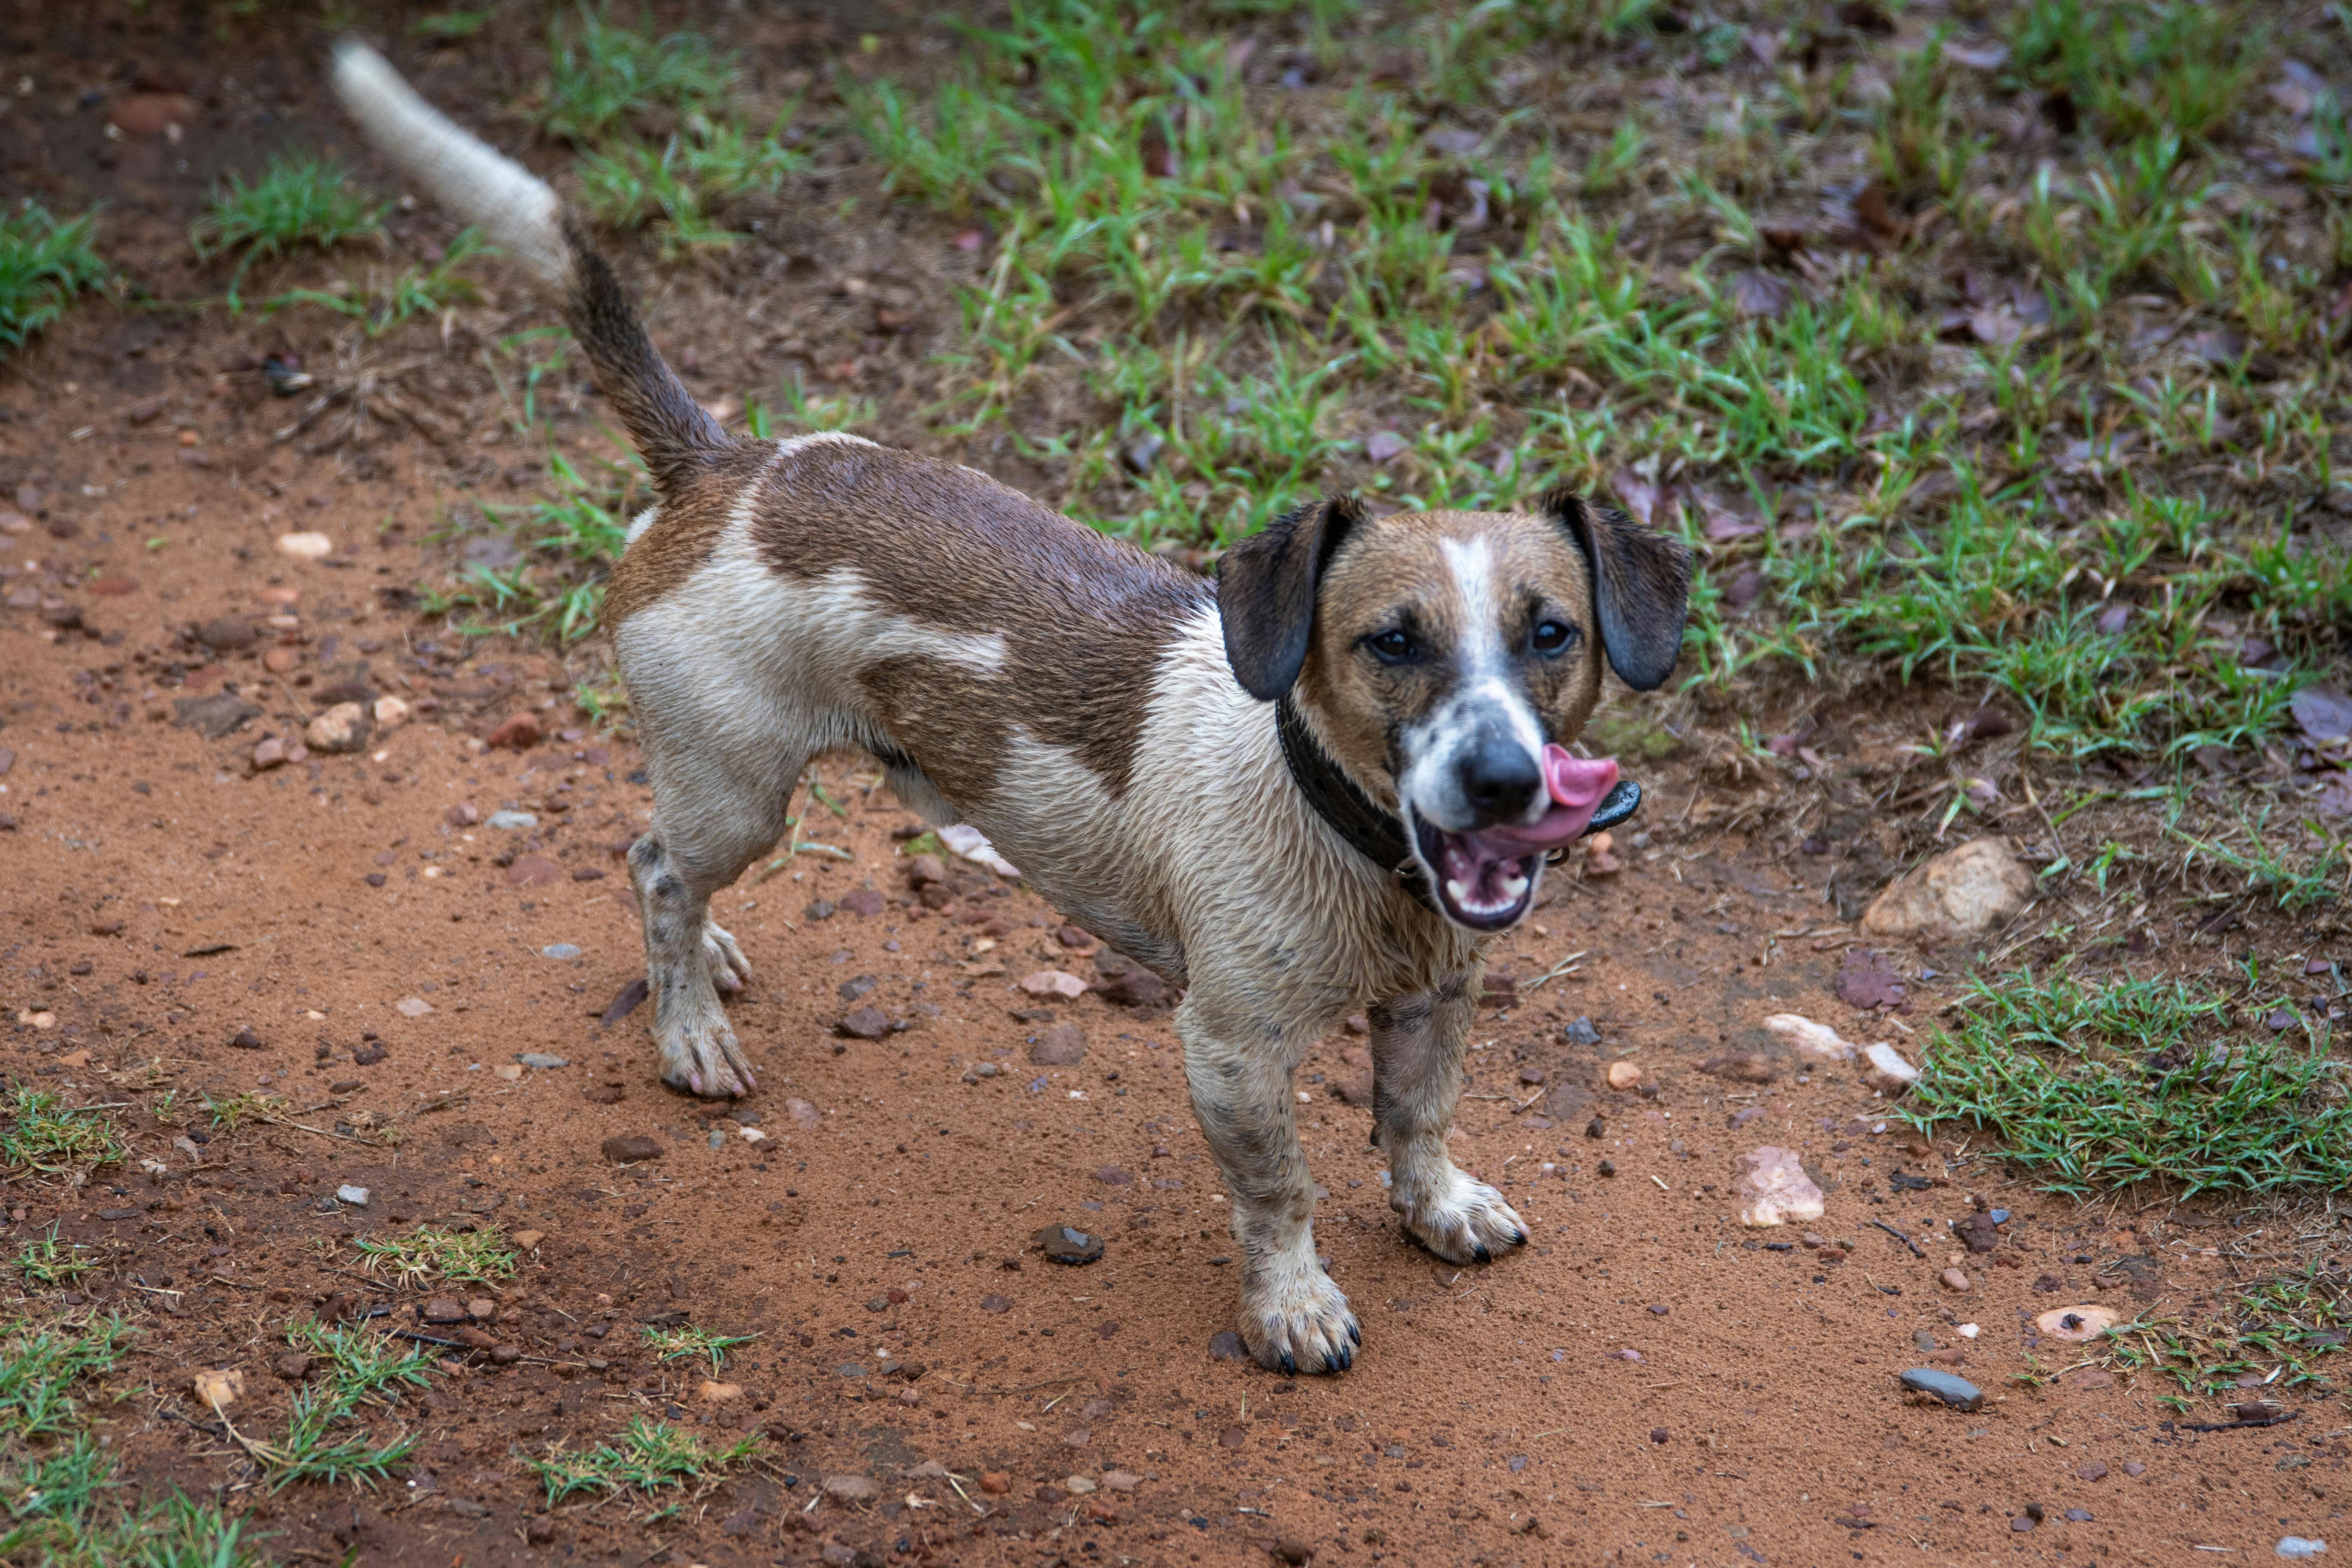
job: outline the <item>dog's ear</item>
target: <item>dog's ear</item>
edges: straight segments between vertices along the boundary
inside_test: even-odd
[[[1614,509],[1594,506],[1565,489],[1549,491],[1538,502],[1538,512],[1564,527],[1576,540],[1590,567],[1603,646],[1612,668],[1628,687],[1644,691],[1661,686],[1674,671],[1682,642],[1692,568],[1690,552],[1680,542],[1636,522]]]
[[[1228,661],[1239,683],[1254,699],[1271,701],[1286,694],[1297,680],[1307,654],[1319,580],[1337,546],[1364,517],[1360,500],[1343,495],[1297,509],[1223,552],[1217,568],[1219,608]]]

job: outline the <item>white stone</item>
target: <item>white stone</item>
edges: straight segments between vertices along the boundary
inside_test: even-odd
[[[331,753],[344,753],[362,750],[372,723],[366,709],[356,701],[333,704],[310,721],[304,732],[304,741],[311,751]]]
[[[331,555],[335,547],[331,539],[324,533],[313,531],[296,531],[282,534],[276,540],[276,547],[279,552],[299,559],[316,561]]]
[[[1859,1047],[1841,1037],[1833,1028],[1799,1015],[1780,1014],[1769,1016],[1764,1020],[1765,1026],[1786,1039],[1793,1047],[1805,1054],[1824,1059],[1843,1062],[1852,1060]]]
[[[2324,1540],[2310,1539],[2289,1535],[2281,1539],[2273,1550],[2279,1558],[2293,1560],[2307,1560],[2325,1554],[2327,1550],[2327,1542]]]
[[[371,1194],[369,1188],[361,1185],[347,1184],[339,1187],[336,1195],[340,1202],[355,1206],[364,1207],[369,1204]]]
[[[1825,1212],[1825,1195],[1805,1173],[1797,1152],[1767,1145],[1735,1157],[1734,1197],[1739,1202],[1738,1217],[1742,1226],[1758,1228],[1821,1219]]]
[[[1889,1044],[1879,1042],[1869,1045],[1863,1052],[1869,1067],[1864,1077],[1872,1087],[1888,1094],[1900,1094],[1917,1082],[1921,1076],[1920,1069],[1909,1063]]]

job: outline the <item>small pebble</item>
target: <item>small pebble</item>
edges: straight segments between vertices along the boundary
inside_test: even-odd
[[[2318,1557],[2327,1552],[2326,1541],[2290,1535],[2281,1538],[2273,1551],[2279,1558],[2293,1560],[2306,1560]]]
[[[1899,1373],[1899,1380],[1905,1388],[1928,1394],[1957,1409],[1971,1413],[1980,1408],[1984,1399],[1982,1391],[1966,1380],[1931,1368],[1914,1368]]]
[[[340,1202],[354,1206],[366,1207],[370,1200],[370,1188],[355,1184],[345,1184],[339,1187],[336,1195]]]
[[[569,942],[558,942],[541,948],[542,956],[552,960],[566,961],[581,957],[583,951],[579,946]]]

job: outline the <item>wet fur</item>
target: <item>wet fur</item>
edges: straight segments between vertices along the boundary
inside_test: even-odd
[[[701,1095],[747,1093],[756,1078],[719,999],[751,978],[743,953],[709,916],[709,900],[781,837],[795,784],[817,753],[853,745],[879,758],[899,795],[935,822],[975,825],[1069,918],[1188,990],[1175,1016],[1193,1109],[1232,1197],[1231,1226],[1243,1256],[1239,1331],[1260,1363],[1287,1370],[1344,1369],[1361,1338],[1355,1316],[1315,1258],[1310,1179],[1294,1120],[1293,1071],[1349,1011],[1370,1005],[1376,1077],[1375,1136],[1391,1161],[1393,1206],[1410,1235],[1447,1260],[1469,1263],[1526,1240],[1525,1226],[1498,1194],[1454,1168],[1444,1148],[1487,941],[1433,915],[1316,817],[1284,767],[1270,699],[1294,689],[1311,727],[1372,798],[1395,802],[1399,736],[1447,699],[1442,678],[1385,680],[1356,657],[1363,617],[1409,608],[1434,629],[1463,614],[1444,542],[1485,552],[1517,605],[1552,605],[1580,618],[1585,647],[1528,688],[1550,736],[1570,741],[1599,695],[1601,658],[1646,637],[1652,656],[1680,637],[1675,554],[1562,497],[1526,514],[1444,514],[1372,521],[1345,500],[1311,508],[1229,553],[1216,588],[967,469],[839,436],[739,444],[712,424],[656,354],[611,275],[547,188],[420,103],[379,59],[348,47],[337,58],[337,87],[369,135],[460,215],[486,223],[560,302],[604,389],[649,460],[659,500],[636,521],[607,589],[605,616],[656,793],[653,827],[631,850],[664,1080]]]

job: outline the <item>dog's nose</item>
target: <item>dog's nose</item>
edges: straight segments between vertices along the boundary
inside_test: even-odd
[[[1491,732],[1481,735],[1462,758],[1457,771],[1463,799],[1475,812],[1478,827],[1521,820],[1546,787],[1538,760],[1509,736]]]

